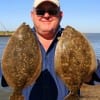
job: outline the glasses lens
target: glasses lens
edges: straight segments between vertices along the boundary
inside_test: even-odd
[[[50,15],[53,15],[54,16],[58,14],[58,10],[54,9],[56,10],[52,9],[54,10],[50,9],[50,10],[41,9],[37,9],[36,12],[36,14],[41,16],[45,14],[46,12]]]
[[[56,10],[50,10],[48,11],[50,15],[57,15],[58,13],[58,11]]]
[[[45,11],[46,10],[41,9],[37,9],[36,12],[37,15],[44,15]]]

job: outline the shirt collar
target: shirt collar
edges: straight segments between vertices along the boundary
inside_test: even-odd
[[[55,40],[55,38],[57,35],[57,34],[61,33],[63,28],[62,29],[60,25],[59,25],[54,38]],[[34,33],[36,37],[36,31],[34,26],[32,29],[32,30]]]

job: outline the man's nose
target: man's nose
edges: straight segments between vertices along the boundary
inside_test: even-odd
[[[47,12],[45,12],[44,17],[49,17],[51,15]]]

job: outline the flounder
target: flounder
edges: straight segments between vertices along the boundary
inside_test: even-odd
[[[2,58],[2,66],[3,74],[6,80],[9,85],[10,86],[14,89],[13,92],[12,96],[10,96],[10,100],[24,100],[24,97],[22,95],[22,90],[26,87],[32,84],[37,78],[40,74],[41,68],[41,62],[42,58],[41,57],[41,53],[38,42],[37,41],[34,34],[29,26],[24,23],[23,24],[19,26],[19,27],[10,38],[4,50]]]
[[[58,76],[63,80],[65,84],[68,88],[70,91],[69,95],[65,97],[65,100],[79,100],[78,89],[79,91],[80,87],[85,80],[96,70],[96,60],[95,53],[91,45],[91,44],[85,36],[81,33],[77,31],[77,30],[70,26],[67,26],[62,33],[61,37],[60,37],[56,48],[55,55],[55,69]]]

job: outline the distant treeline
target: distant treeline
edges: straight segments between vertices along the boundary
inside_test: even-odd
[[[9,36],[13,34],[15,32],[13,31],[0,31],[0,36]]]

